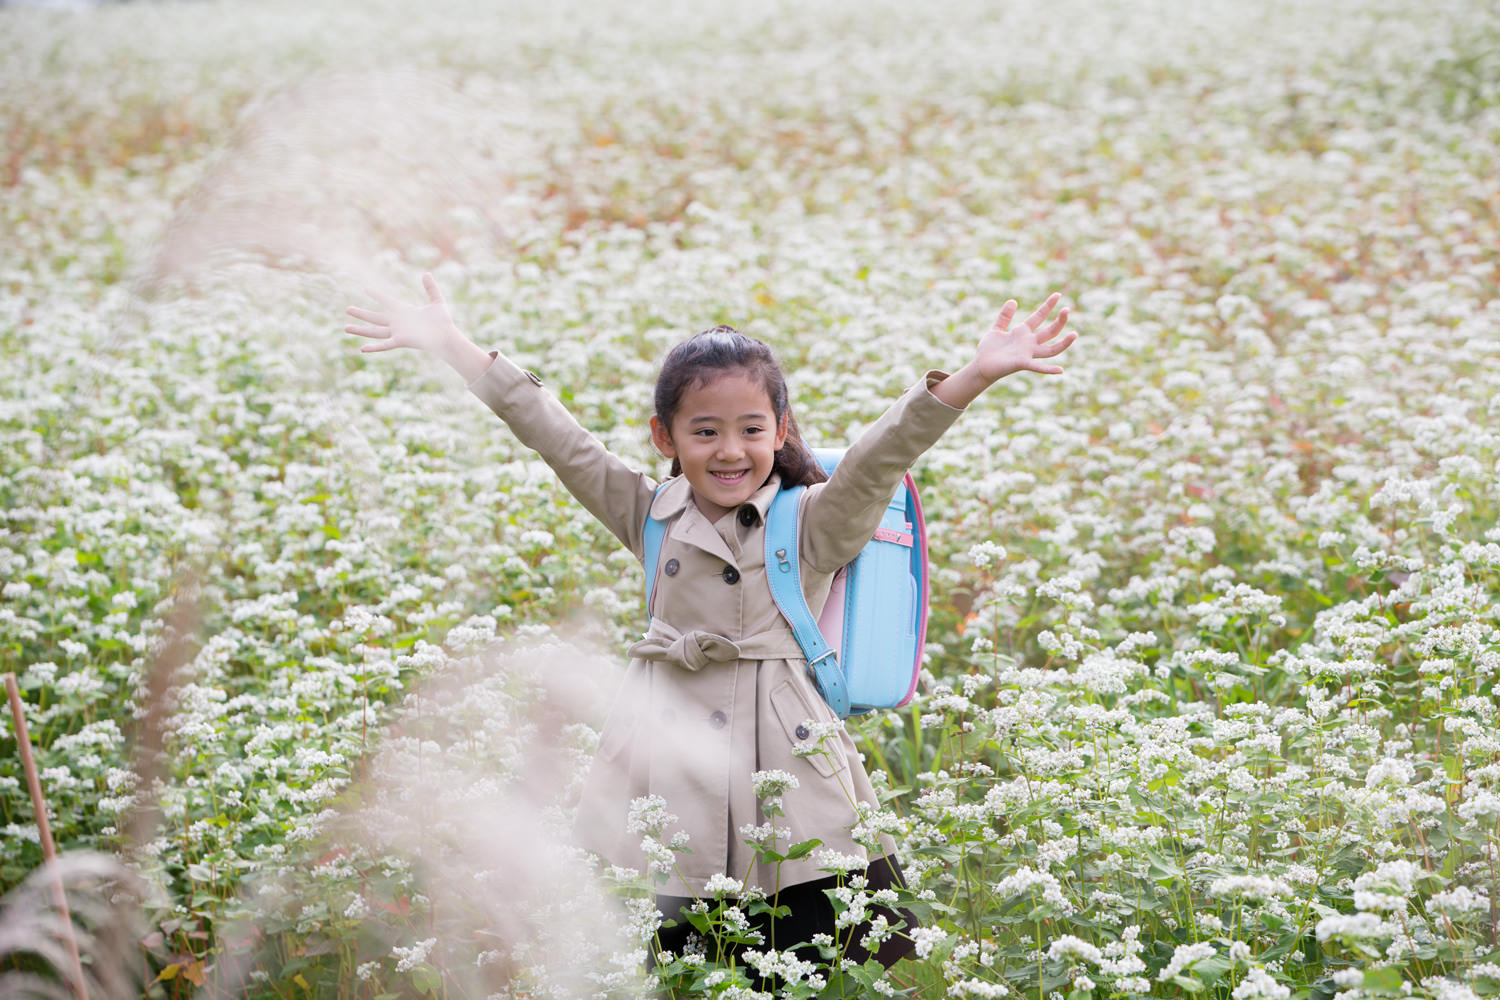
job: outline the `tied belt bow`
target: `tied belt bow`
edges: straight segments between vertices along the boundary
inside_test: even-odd
[[[706,631],[693,630],[682,632],[666,622],[653,618],[645,637],[630,647],[628,655],[645,660],[667,662],[691,671],[699,671],[711,663],[767,659],[802,659],[804,654],[789,628],[776,628],[734,640]]]

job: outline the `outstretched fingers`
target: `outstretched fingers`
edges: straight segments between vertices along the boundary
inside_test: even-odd
[[[1037,340],[1039,344],[1050,341],[1064,330],[1070,314],[1066,306],[1051,323],[1044,327],[1036,327]]]
[[[999,332],[1006,332],[1018,308],[1017,300],[1009,299],[1003,306],[993,325],[992,330]]]
[[[1049,340],[1044,342],[1039,338],[1035,353],[1036,357],[1050,358],[1060,354],[1070,346],[1077,338],[1076,332],[1070,331],[1066,336],[1056,340]]]
[[[390,322],[389,317],[384,313],[355,306],[349,306],[346,311],[350,316],[378,325],[388,326]]]
[[[422,284],[428,295],[431,304],[445,305],[445,300],[438,286],[434,277],[430,272],[425,272],[422,277]]]
[[[390,336],[389,319],[385,314],[355,306],[351,306],[345,311],[356,319],[365,320],[369,325],[346,325],[344,329],[347,333],[359,336],[375,338],[386,338]]]
[[[1061,298],[1061,293],[1054,292],[1026,319],[1026,325],[1035,330],[1040,329]]]

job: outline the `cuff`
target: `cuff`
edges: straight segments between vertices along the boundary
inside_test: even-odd
[[[467,385],[468,390],[477,396],[494,410],[499,411],[504,405],[507,399],[517,392],[542,387],[542,380],[534,373],[520,368],[507,359],[500,356],[498,351],[490,351],[491,362],[484,372]]]
[[[914,388],[920,388],[919,397],[925,397],[928,405],[935,406],[955,414],[963,412],[963,408],[954,407],[936,397],[931,391],[934,387],[949,377],[949,373],[941,370],[931,369],[926,372],[916,384]]]

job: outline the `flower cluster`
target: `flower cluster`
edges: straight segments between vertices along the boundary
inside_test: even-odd
[[[1489,192],[1500,153],[1500,15],[1489,2],[1145,5],[1127,15],[1101,0],[780,5],[715,2],[626,10],[604,0],[515,8],[443,0],[421,21],[353,4],[0,9],[0,182],[0,669],[17,673],[59,843],[116,850],[180,901],[160,919],[173,953],[205,959],[266,943],[247,990],[535,996],[649,994],[650,872],[610,871],[627,900],[613,910],[569,874],[585,860],[537,846],[563,843],[617,664],[583,680],[569,670],[641,628],[635,559],[558,489],[549,469],[424,360],[361,356],[336,333],[348,297],[434,267],[467,330],[533,369],[616,454],[662,473],[645,428],[655,362],[682,335],[724,319],[772,342],[788,362],[799,422],[814,444],[845,444],[928,366],[954,366],[1003,300],[1064,291],[1082,336],[1061,379],[1018,376],[992,389],[918,465],[935,567],[925,693],[909,711],[848,722],[883,799],[860,819],[859,843],[895,840],[920,928],[874,927],[868,941],[907,936],[934,996],[1219,994],[1246,999],[1325,989],[1434,997],[1494,994],[1500,970],[1487,961],[1500,851],[1500,337],[1500,227]],[[42,857],[16,755],[0,753],[0,890],[16,884]],[[756,967],[790,996],[834,981],[879,996],[897,979],[829,963],[809,971],[777,941]],[[756,996],[752,975],[694,952],[677,957],[701,994]],[[631,820],[659,871],[675,855],[668,802],[647,802]],[[730,871],[710,891],[739,929],[757,906]],[[534,847],[517,866],[486,852],[504,837]],[[791,839],[772,821],[740,832],[770,849]],[[837,904],[858,912],[878,902],[848,879]],[[814,726],[797,753],[824,754],[832,727]],[[821,866],[848,875],[862,859],[827,855]],[[768,806],[791,786],[766,778]]]

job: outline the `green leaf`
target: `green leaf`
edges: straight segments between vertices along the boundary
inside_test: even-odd
[[[1207,984],[1212,985],[1224,976],[1235,964],[1227,955],[1218,954],[1196,962],[1192,966],[1192,971]]]
[[[1197,980],[1188,978],[1181,975],[1173,975],[1171,981],[1183,989],[1191,993],[1201,993],[1206,991],[1205,985]]]
[[[786,860],[796,860],[806,856],[823,843],[820,839],[815,838],[792,845],[786,856]]]
[[[414,968],[411,974],[414,988],[422,993],[435,994],[441,989],[441,975],[435,968],[426,963],[421,963]]]
[[[1363,973],[1362,988],[1368,991],[1397,994],[1401,993],[1403,979],[1401,971],[1397,968],[1391,967],[1368,969]]]

